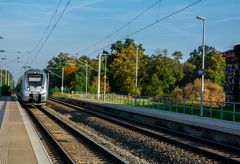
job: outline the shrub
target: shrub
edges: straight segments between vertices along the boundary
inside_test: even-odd
[[[195,79],[193,83],[190,83],[186,84],[186,86],[181,89],[177,87],[172,91],[171,96],[175,98],[185,98],[195,100],[200,100],[201,80],[202,79]],[[210,80],[205,80],[204,83],[204,100],[207,101],[225,101],[225,94],[223,88],[219,85],[215,83],[214,83]]]

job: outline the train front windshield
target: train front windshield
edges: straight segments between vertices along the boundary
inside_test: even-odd
[[[28,82],[29,86],[35,86],[33,87],[42,86],[43,80],[43,75],[41,74],[29,74],[28,77]]]

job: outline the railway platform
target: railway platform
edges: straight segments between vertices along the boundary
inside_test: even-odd
[[[1,97],[0,100],[0,164],[9,164],[22,163],[26,164],[39,163],[52,163],[38,136],[32,125],[31,121],[14,96],[9,96],[7,97]]]
[[[123,117],[133,119],[156,126],[159,126],[181,132],[186,133],[190,135],[212,140],[222,143],[231,145],[235,147],[235,146],[240,148],[240,122],[235,122],[217,119],[197,116],[185,114],[166,111],[153,109],[151,108],[136,107],[125,105],[119,104],[115,104],[99,101],[87,99],[72,98],[70,99],[80,101],[79,103],[89,108],[96,109],[104,110],[115,114],[123,116]]]

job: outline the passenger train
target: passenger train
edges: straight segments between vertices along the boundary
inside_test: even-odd
[[[18,81],[16,88],[16,92],[18,99],[26,105],[43,105],[46,103],[48,96],[48,80],[45,72],[41,70],[37,69],[31,69],[29,70],[28,70],[22,75]]]

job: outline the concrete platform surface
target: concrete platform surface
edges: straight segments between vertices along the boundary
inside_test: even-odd
[[[26,164],[43,163],[51,163],[51,161],[43,146],[26,113],[21,107],[19,103],[16,101],[16,97],[1,97],[0,102],[0,164],[11,164],[22,163]]]
[[[90,104],[94,104],[101,107],[110,108],[121,111],[129,112],[154,118],[160,119],[168,121],[173,121],[178,123],[187,125],[191,126],[195,126],[212,130],[224,133],[235,135],[240,137],[240,123],[231,121],[224,120],[212,118],[196,116],[192,115],[179,113],[160,110],[152,109],[153,108],[136,107],[120,104],[114,104],[106,102],[94,100],[87,99],[71,98],[72,99],[78,100],[86,103],[85,104],[85,105]]]

